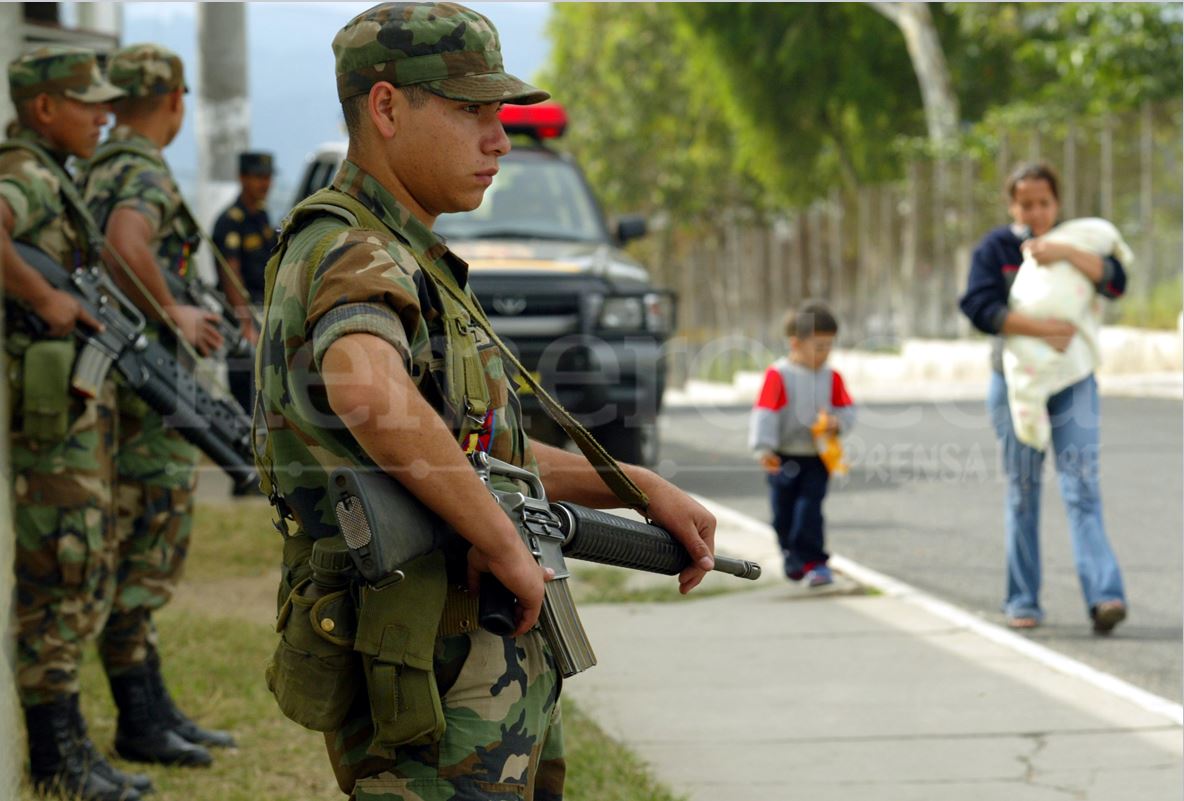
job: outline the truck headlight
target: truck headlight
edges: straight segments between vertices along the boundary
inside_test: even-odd
[[[598,327],[605,330],[620,331],[637,331],[644,330],[647,319],[647,310],[642,296],[628,296],[624,297],[606,297],[602,303],[599,316]]]

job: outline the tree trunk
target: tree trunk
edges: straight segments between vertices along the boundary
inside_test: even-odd
[[[958,101],[953,92],[948,68],[927,3],[911,3],[871,2],[873,8],[893,22],[902,32],[918,81],[924,105],[930,141],[939,144],[952,140],[956,134],[960,115]]]

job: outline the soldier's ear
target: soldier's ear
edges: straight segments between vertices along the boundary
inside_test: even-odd
[[[58,105],[57,99],[53,95],[43,92],[28,101],[27,108],[32,122],[40,126],[49,124],[53,121]]]
[[[406,110],[406,101],[404,95],[388,82],[377,82],[371,89],[368,96],[368,114],[378,133],[385,139],[393,138],[396,134]]]

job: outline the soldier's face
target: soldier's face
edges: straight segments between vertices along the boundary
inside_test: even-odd
[[[240,183],[244,200],[251,205],[261,204],[265,201],[270,190],[272,179],[271,175],[240,175]]]
[[[85,159],[92,156],[99,142],[102,130],[109,118],[109,104],[87,103],[62,96],[53,96],[46,133],[57,148],[78,158]]]
[[[401,111],[406,117],[389,143],[391,162],[397,175],[414,201],[425,212],[422,220],[430,225],[439,214],[471,210],[479,206],[498,169],[498,159],[510,151],[511,146],[498,117],[499,103],[478,104],[450,100],[431,94],[427,102],[417,109],[405,103]]]
[[[180,89],[176,89],[169,96],[170,130],[169,141],[171,142],[179,132],[183,124],[185,112],[185,105],[184,92]]]

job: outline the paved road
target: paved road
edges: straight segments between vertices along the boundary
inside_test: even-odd
[[[834,483],[826,509],[830,549],[1000,623],[999,606],[1004,588],[1002,514],[1004,486],[996,462],[995,446],[981,401],[913,404],[871,404],[861,407],[861,422],[847,444],[853,467],[850,476]],[[1132,615],[1112,638],[1096,638],[1090,632],[1072,560],[1064,511],[1048,464],[1042,508],[1045,625],[1031,634],[1033,639],[1166,698],[1181,701],[1182,651],[1182,464],[1184,419],[1180,401],[1105,397],[1103,401],[1102,487],[1108,531],[1124,572]],[[748,408],[682,408],[668,409],[662,419],[662,472],[682,487],[757,518],[769,519],[763,477],[744,450]]]

